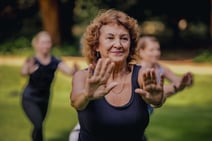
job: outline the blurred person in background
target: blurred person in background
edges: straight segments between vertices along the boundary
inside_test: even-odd
[[[32,45],[35,51],[35,55],[32,57],[27,59],[22,68],[21,73],[24,76],[28,76],[29,78],[28,83],[25,88],[23,92],[22,99],[22,106],[24,111],[26,115],[33,125],[32,138],[33,141],[43,141],[43,122],[45,118],[47,113],[50,94],[50,90],[52,82],[54,78],[55,71],[58,69],[65,74],[71,76],[78,70],[78,66],[74,64],[72,68],[70,68],[63,62],[51,54],[52,42],[51,38],[48,32],[44,31],[40,31],[32,40]]]
[[[176,74],[167,67],[164,66],[159,63],[160,57],[161,56],[160,45],[159,40],[155,37],[151,35],[144,35],[139,38],[136,50],[137,60],[137,64],[140,64],[144,70],[145,69],[153,68],[155,69],[157,74],[159,75],[163,75],[164,77],[164,79],[168,80],[169,84],[164,86],[167,89],[169,89],[168,94],[167,92],[165,96],[167,97],[171,96],[176,93],[183,90],[184,89],[191,86],[193,81],[193,77],[192,73],[188,72],[187,72],[181,76],[176,75]]]

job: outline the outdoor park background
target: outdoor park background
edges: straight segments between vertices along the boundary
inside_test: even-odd
[[[209,0],[200,1],[171,0],[131,0],[124,2],[121,0],[92,0],[88,1],[84,0],[9,0],[5,1],[0,1],[0,141],[30,141],[30,134],[32,127],[22,110],[20,102],[22,91],[28,79],[20,76],[20,69],[25,59],[29,56],[33,55],[33,50],[30,43],[33,36],[42,29],[47,30],[51,35],[55,44],[53,50],[53,54],[62,58],[70,67],[74,61],[82,68],[86,68],[86,63],[80,52],[80,47],[79,40],[86,26],[97,13],[101,9],[115,8],[126,12],[130,15],[138,20],[142,33],[156,35],[160,41],[163,54],[161,63],[169,67],[175,72],[180,75],[185,72],[189,71],[193,72],[195,81],[193,87],[182,92],[168,99],[164,106],[160,109],[156,109],[151,117],[151,121],[146,133],[149,141],[197,141],[201,140],[208,141],[212,141],[212,105],[212,87],[211,89],[212,80],[212,2]],[[67,141],[69,133],[77,122],[77,116],[75,111],[70,105],[69,95],[71,90],[71,78],[57,72],[52,89],[52,94],[48,113],[44,127],[45,141]]]

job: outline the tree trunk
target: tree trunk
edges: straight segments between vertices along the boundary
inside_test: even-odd
[[[52,40],[54,44],[59,44],[61,40],[60,38],[59,21],[59,13],[58,0],[39,0],[40,11],[42,19],[43,28],[51,35]]]
[[[70,29],[72,29],[73,21],[74,12],[75,0],[68,0],[64,2],[62,2],[60,1],[59,7],[60,15],[62,15],[58,18],[60,18],[59,22],[60,20],[60,29],[61,37],[61,41],[72,42],[74,41],[72,34],[72,30]]]
[[[212,41],[212,0],[210,0],[210,38]]]

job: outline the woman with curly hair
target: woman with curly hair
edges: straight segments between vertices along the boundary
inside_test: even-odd
[[[134,65],[131,63],[135,54],[135,49],[139,32],[138,29],[137,21],[120,11],[112,10],[107,10],[96,17],[91,24],[87,27],[82,40],[84,53],[89,63],[88,69],[77,71],[74,76],[72,83],[71,102],[72,106],[77,110],[80,127],[79,137],[78,141],[145,141],[143,137],[145,128],[147,127],[149,120],[149,116],[147,108],[147,105],[150,104],[156,107],[160,107],[164,101],[163,78],[159,83],[157,80],[157,75],[153,69],[143,70],[140,66]]]

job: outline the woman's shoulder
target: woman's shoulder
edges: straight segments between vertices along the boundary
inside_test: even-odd
[[[51,55],[51,58],[52,62],[61,62],[61,59],[53,55]]]

